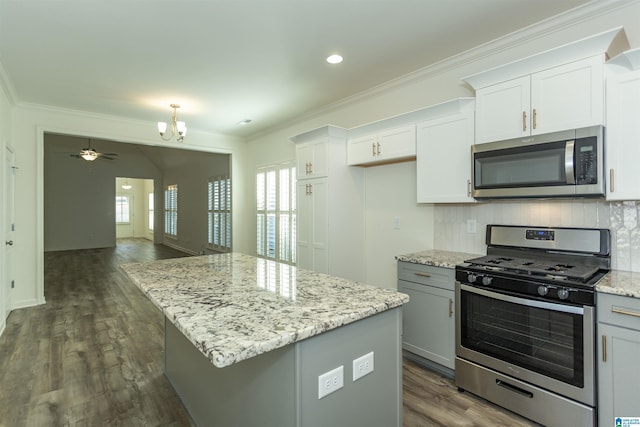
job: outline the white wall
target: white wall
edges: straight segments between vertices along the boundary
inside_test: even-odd
[[[525,29],[451,58],[387,84],[325,108],[271,132],[251,139],[246,180],[251,183],[257,166],[295,158],[294,146],[287,138],[327,124],[350,128],[440,103],[454,98],[474,95],[472,89],[461,81],[463,77],[624,25],[631,47],[640,46],[640,1],[620,1],[616,2],[594,2],[580,14],[567,14]],[[395,287],[396,265],[393,256],[418,250],[437,248],[483,252],[485,247],[477,241],[482,234],[481,226],[487,221],[501,222],[504,218],[503,212],[512,208],[495,208],[490,204],[484,207],[417,204],[415,192],[415,162],[366,168],[366,205],[365,209],[367,260],[367,280],[372,284],[384,287]],[[536,210],[542,210],[534,203],[514,204],[528,215],[517,215],[518,219],[530,223],[537,218]],[[588,224],[594,226],[599,223],[583,221],[584,211],[572,207],[564,224]],[[479,234],[472,236],[466,234],[466,218],[479,218]],[[599,210],[588,203],[578,202],[579,206],[587,206],[590,215]],[[400,229],[393,229],[393,217],[399,217]],[[249,199],[246,203],[255,209],[255,200]],[[465,234],[458,231],[464,223]],[[253,198],[254,189],[247,194]],[[455,221],[455,225],[448,226],[449,221]],[[254,218],[251,227],[255,229]]]
[[[0,209],[0,335],[4,329],[6,324],[6,319],[10,310],[10,287],[9,283],[11,279],[8,275],[7,265],[4,264],[8,262],[6,245],[1,244],[8,240],[6,225],[8,221],[5,214],[5,208],[7,205],[7,199],[5,178],[7,171],[5,169],[7,164],[6,157],[7,147],[13,147],[11,123],[11,104],[8,98],[5,88],[0,84],[0,200],[1,204]]]
[[[128,143],[162,146],[169,144],[174,148],[231,154],[233,189],[242,189],[245,184],[245,176],[241,174],[246,154],[246,145],[242,139],[227,136],[200,132],[192,129],[183,144],[158,142],[155,124],[124,119],[69,111],[28,106],[17,106],[12,109],[11,126],[16,153],[16,165],[20,168],[16,181],[16,192],[19,196],[16,201],[16,239],[18,243],[15,247],[15,288],[11,290],[12,309],[44,303],[43,259],[44,245],[44,185],[43,180],[44,132],[72,135],[89,136]],[[240,251],[249,252],[247,244],[253,237],[247,235],[248,229],[239,226],[234,235],[234,247]],[[245,211],[245,197],[234,197],[233,221],[238,224],[249,215]]]

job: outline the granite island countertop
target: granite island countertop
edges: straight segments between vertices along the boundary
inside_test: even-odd
[[[249,358],[311,337],[407,303],[410,299],[406,294],[336,277],[238,253],[232,253],[163,260],[143,263],[126,264],[121,267],[138,287],[189,340],[217,367],[225,367]]]
[[[437,250],[427,250],[403,255],[396,256],[396,260],[400,261],[439,267],[454,268],[456,264],[460,264],[467,260],[479,257],[484,255],[460,252]]]

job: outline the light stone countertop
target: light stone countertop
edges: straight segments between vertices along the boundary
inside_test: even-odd
[[[606,293],[636,298],[640,298],[640,272],[632,272],[626,271],[612,270],[596,284],[596,291]]]
[[[455,268],[456,264],[464,263],[464,261],[479,257],[484,255],[478,254],[472,254],[468,253],[438,250],[426,250],[424,251],[396,256],[396,260],[401,261],[438,267]]]
[[[144,263],[124,264],[122,268],[132,280],[180,331],[217,367],[224,367],[402,305],[409,301],[409,296],[395,291],[372,286],[238,253],[233,253],[163,260]]]

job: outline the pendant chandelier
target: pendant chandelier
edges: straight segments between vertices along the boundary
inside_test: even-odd
[[[158,122],[158,130],[163,141],[167,141],[171,140],[174,136],[178,142],[183,142],[183,140],[187,130],[186,125],[184,121],[177,121],[177,110],[181,106],[178,104],[170,104],[170,106],[173,110],[173,115],[172,115],[170,135],[167,137],[164,136],[167,130],[167,122]]]

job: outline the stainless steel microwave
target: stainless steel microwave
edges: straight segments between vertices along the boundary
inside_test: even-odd
[[[600,126],[591,127],[488,143],[472,145],[472,165],[473,175],[472,195],[476,198],[531,198],[562,197],[603,197],[605,192],[603,161],[603,148],[604,128]]]

